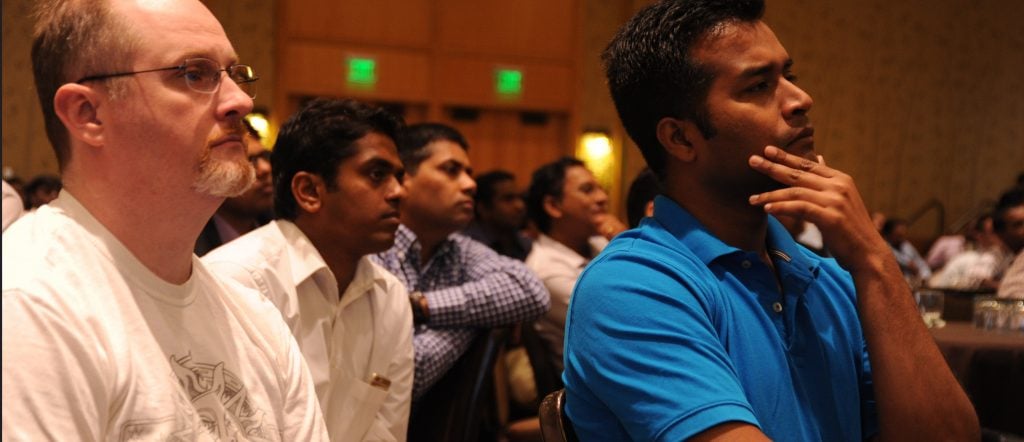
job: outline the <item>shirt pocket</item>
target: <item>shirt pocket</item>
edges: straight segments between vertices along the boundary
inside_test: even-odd
[[[336,381],[332,387],[327,410],[324,411],[330,435],[332,440],[347,441],[359,441],[368,436],[367,432],[374,422],[376,414],[380,409],[388,395],[388,389],[377,386],[371,385],[372,375],[366,379],[357,379],[349,377]]]

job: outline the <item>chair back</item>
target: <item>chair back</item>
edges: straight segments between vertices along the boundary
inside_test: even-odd
[[[537,394],[538,402],[549,394],[564,387],[561,378],[561,373],[551,360],[551,353],[546,343],[534,327],[535,323],[531,321],[522,323],[521,340],[527,354],[533,371]]]
[[[408,431],[409,442],[426,441],[473,442],[483,439],[483,431],[496,434],[498,430],[497,413],[494,398],[494,368],[500,349],[504,347],[510,333],[509,328],[495,328],[480,333],[468,349],[455,364],[426,394],[413,404]]]
[[[565,390],[560,389],[544,397],[539,408],[539,414],[542,437],[545,442],[576,442],[579,440],[575,432],[569,419],[564,410]]]

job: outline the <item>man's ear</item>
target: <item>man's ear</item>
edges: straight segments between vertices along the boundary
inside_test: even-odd
[[[296,201],[298,207],[301,211],[309,213],[316,213],[322,208],[323,198],[327,191],[326,185],[323,179],[318,175],[303,171],[295,173],[291,181],[291,190]]]
[[[704,136],[695,123],[686,119],[678,119],[670,117],[665,117],[660,120],[656,127],[656,134],[659,141],[665,148],[668,154],[684,162],[691,162],[695,159],[697,154],[696,149],[700,144],[705,142]]]
[[[98,110],[103,102],[104,97],[95,90],[81,84],[69,83],[61,86],[56,92],[54,98],[54,111],[67,129],[70,138],[79,140],[91,146],[99,146],[103,145],[104,126],[98,115]]]
[[[550,218],[554,219],[558,219],[563,216],[563,212],[560,207],[560,203],[552,196],[549,195],[544,197],[543,202],[543,208]]]

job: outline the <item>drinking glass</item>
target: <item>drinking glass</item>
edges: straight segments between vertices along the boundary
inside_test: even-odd
[[[940,326],[944,301],[944,296],[941,291],[924,289],[918,289],[914,294],[917,305],[923,320],[929,328]]]

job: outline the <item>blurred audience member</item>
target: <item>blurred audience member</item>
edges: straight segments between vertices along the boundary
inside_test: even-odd
[[[1013,255],[994,231],[992,214],[984,214],[966,227],[960,251],[950,258],[933,275],[927,284],[932,287],[951,288],[965,290],[984,288],[995,288],[998,283],[998,278],[1012,261]],[[935,246],[929,254],[930,259],[935,252],[937,258],[943,253],[950,253],[953,249],[953,234],[938,239],[947,238],[949,252],[936,251]]]
[[[4,179],[17,193],[23,205],[26,198],[24,191],[25,182],[22,178],[16,175]]]
[[[203,260],[213,269],[259,292],[276,305],[295,337],[309,367],[331,440],[341,441],[404,441],[406,437],[413,379],[412,319],[404,286],[392,274],[372,262],[367,255],[385,250],[393,244],[398,223],[398,204],[405,193],[401,183],[402,168],[393,139],[403,122],[382,109],[351,100],[319,100],[311,102],[282,125],[273,154],[276,220],[210,252]]]
[[[887,220],[887,217],[884,212],[879,211],[875,211],[871,213],[871,219],[877,230],[881,232]]]
[[[1012,263],[1003,276],[999,285],[998,296],[1003,297],[1024,298],[1024,188],[1017,187],[1003,194],[997,204],[993,218],[994,227],[995,231],[1012,253],[1016,254]]]
[[[473,219],[473,198],[476,188],[468,155],[468,143],[456,129],[442,124],[424,123],[408,127],[397,139],[399,155],[405,168],[404,184],[407,194],[400,207],[401,222],[392,248],[375,256],[376,261],[400,278],[410,293],[409,300],[413,315],[415,368],[413,392],[414,401],[422,397],[460,358],[480,332],[490,327],[505,326],[537,318],[548,309],[548,294],[536,276],[520,262],[504,256],[460,233]],[[414,405],[412,415],[418,414]]]
[[[59,177],[51,175],[39,175],[34,178],[25,185],[24,190],[25,199],[24,204],[25,210],[33,210],[56,199],[62,187],[62,183]]]
[[[775,216],[797,242],[806,247],[815,253],[821,256],[828,256],[820,230],[812,223],[806,221],[799,217],[780,214],[776,214]]]
[[[248,190],[239,196],[226,199],[204,228],[197,241],[194,252],[201,257],[215,248],[257,228],[269,222],[272,217],[273,199],[272,169],[270,162],[270,152],[262,144],[258,133],[247,121],[243,120],[247,133],[245,140],[248,158],[256,170],[256,180]]]
[[[516,185],[515,175],[503,170],[496,170],[476,176],[477,190],[474,196],[475,206],[475,219],[464,232],[469,237],[487,245],[500,254],[522,261],[528,256],[532,245],[532,239],[522,232],[526,219],[526,209],[522,194]]]
[[[547,343],[552,362],[557,369],[562,370],[562,351],[566,313],[574,285],[587,263],[600,252],[611,238],[626,229],[625,224],[607,212],[608,196],[582,161],[571,157],[564,157],[556,161],[542,166],[533,173],[527,196],[527,209],[529,216],[541,233],[535,242],[533,249],[526,261],[527,266],[537,274],[551,295],[551,307],[545,316],[536,323],[537,330]],[[595,236],[601,237],[599,242],[594,240]]]
[[[8,226],[21,216],[24,210],[22,201],[17,191],[5,181],[2,181],[2,230],[6,230]]]
[[[645,167],[635,177],[628,190],[626,200],[626,207],[628,224],[631,229],[637,227],[642,219],[653,215],[654,205],[654,198],[661,193],[661,187],[656,176],[649,168]]]
[[[912,282],[918,282],[926,280],[931,276],[931,271],[929,267],[917,250],[907,239],[908,224],[904,220],[897,218],[889,218],[884,222],[881,232],[883,237],[890,246],[903,273],[905,278]]]

